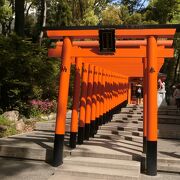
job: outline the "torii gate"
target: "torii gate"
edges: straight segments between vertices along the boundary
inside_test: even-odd
[[[63,148],[65,129],[66,112],[68,96],[70,69],[71,63],[76,63],[76,69],[75,84],[71,128],[70,146],[75,149],[76,143],[76,135],[78,132],[78,143],[82,144],[84,139],[88,140],[90,136],[94,136],[100,124],[104,123],[109,120],[112,113],[118,106],[127,100],[130,89],[128,85],[128,77],[144,77],[144,106],[143,135],[143,151],[146,152],[147,164],[147,175],[157,175],[157,87],[157,75],[164,62],[164,58],[173,56],[172,39],[176,30],[175,28],[156,26],[142,26],[141,30],[139,26],[121,26],[114,27],[116,40],[116,50],[112,53],[101,53],[98,47],[99,31],[99,27],[70,27],[55,29],[51,29],[47,30],[47,36],[51,39],[63,40],[63,42],[58,42],[55,49],[49,49],[49,56],[62,58],[60,78],[58,104],[54,145],[54,165],[57,166],[63,163]],[[80,107],[79,108],[80,80],[81,75],[82,77]],[[80,108],[79,116],[79,128],[78,125],[78,109]],[[83,71],[81,71],[83,65]]]

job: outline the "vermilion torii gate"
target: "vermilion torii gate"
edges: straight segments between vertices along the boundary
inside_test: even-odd
[[[115,30],[116,44],[115,52],[107,53],[103,53],[99,51],[99,31],[100,27],[74,27],[54,29],[47,30],[47,34],[50,39],[64,40],[57,42],[55,49],[49,49],[49,56],[62,58],[60,77],[58,104],[57,113],[54,146],[54,165],[57,166],[63,163],[63,148],[65,129],[65,125],[69,85],[70,67],[72,63],[76,64],[75,82],[74,87],[73,105],[71,126],[70,147],[76,148],[76,136],[78,133],[78,143],[82,144],[84,139],[88,140],[90,136],[93,137],[97,130],[98,126],[110,120],[113,112],[122,104],[128,100],[128,95],[130,91],[128,77],[144,77],[144,98],[143,149],[146,153],[147,163],[147,174],[152,175],[157,175],[157,75],[164,62],[164,58],[169,57],[173,57],[172,40],[176,29],[163,26],[152,26],[149,28],[145,26],[140,27],[130,26],[126,27],[110,27]]]

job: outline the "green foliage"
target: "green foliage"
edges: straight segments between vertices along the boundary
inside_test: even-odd
[[[127,18],[125,22],[123,23],[126,24],[142,24],[142,15],[139,13],[135,13],[133,14],[128,17]]]
[[[152,20],[156,21],[160,24],[165,24],[172,21],[174,17],[178,17],[179,15],[180,10],[179,7],[180,1],[178,0],[154,0],[148,5],[147,9],[146,14],[148,20]]]
[[[97,25],[98,23],[98,17],[95,15],[93,10],[91,9],[90,9],[86,10],[86,11],[83,18],[81,26],[82,25],[88,26],[91,25]]]
[[[47,16],[50,18],[47,18],[47,25],[52,26],[66,26],[71,25],[72,15],[70,3],[68,1],[60,0],[53,0],[49,2],[48,1],[48,5],[49,7],[47,12]]]
[[[7,119],[1,115],[0,116],[0,125],[5,127],[7,128],[3,131],[0,131],[0,138],[3,137],[9,136],[12,135],[17,134],[17,131],[15,127],[15,124]]]
[[[95,15],[100,19],[101,19],[102,15],[101,17],[102,13],[101,12],[106,9],[107,5],[111,3],[112,3],[113,0],[95,0],[94,3],[94,7],[93,5]]]
[[[39,116],[43,114],[41,110],[40,109],[36,107],[31,107],[33,108],[29,108],[28,115],[30,117],[41,117]]]
[[[3,1],[1,0],[0,5],[0,23],[3,24],[1,23],[6,23],[7,19],[8,21],[11,16],[12,18],[12,12],[11,8],[10,8],[8,3],[7,0],[5,1],[6,0]]]
[[[133,14],[137,9],[138,11],[139,5],[141,8],[141,1],[143,0],[121,0],[121,4],[127,7],[129,11],[130,14]]]
[[[117,7],[114,5],[109,5],[102,13],[102,24],[105,25],[117,25],[122,24],[122,20],[120,18],[120,11],[119,7]]]
[[[5,4],[5,0],[0,0],[0,6],[3,6]]]
[[[52,99],[56,98],[56,92],[57,86],[56,82],[58,73],[59,62],[55,60],[51,60],[51,59],[47,57],[47,51],[44,47],[40,47],[36,44],[24,40],[16,36],[12,35],[13,36],[6,37],[0,36],[0,49],[1,47],[0,56],[0,106],[3,110],[14,109],[18,109],[22,111],[28,108],[27,105],[29,100],[34,99]]]
[[[13,123],[4,117],[5,116],[0,115],[0,125],[9,126]]]
[[[12,125],[8,127],[6,131],[2,134],[2,137],[6,137],[14,135],[18,133],[16,129],[15,124],[12,124]],[[1,135],[0,134],[0,136],[1,136]]]

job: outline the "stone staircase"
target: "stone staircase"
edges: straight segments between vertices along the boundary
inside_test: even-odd
[[[175,106],[172,106],[168,107],[163,107],[159,109],[159,138],[172,139],[179,139],[180,141],[180,112],[178,112]]]
[[[84,141],[84,145],[77,145],[77,149],[71,149],[68,147],[69,141],[69,126],[71,115],[70,111],[67,115],[65,143],[64,150],[64,161],[63,165],[57,168],[55,174],[49,179],[54,180],[59,179],[72,180],[81,179],[85,180],[96,179],[128,179],[140,179],[141,176],[140,171],[142,164],[144,164],[144,156],[142,153],[143,129],[142,106],[135,106],[131,105],[121,109],[121,113],[113,115],[112,121],[99,127],[98,133],[88,141]],[[40,122],[36,124],[36,131],[26,134],[18,135],[7,138],[2,138],[0,141],[0,156],[23,158],[30,159],[51,161],[52,156],[55,121],[49,121],[47,122]],[[180,150],[179,141],[175,139],[159,139],[158,144],[158,170],[163,171],[177,172],[180,173]],[[168,109],[159,110],[159,129],[164,126],[168,125],[178,126],[179,124],[171,118],[166,121],[170,123],[164,123],[164,117],[165,113],[173,112],[176,111],[172,108]],[[178,131],[175,137],[171,133],[168,137],[173,138],[178,137]],[[179,114],[167,114],[171,116],[179,117]],[[163,131],[159,130],[159,134],[161,137]]]
[[[77,178],[77,179],[81,178],[86,180],[89,179],[100,179],[119,180],[119,179],[126,180],[133,180],[137,179],[138,180],[140,176],[140,167],[139,162],[127,160],[112,159],[96,157],[85,157],[75,156],[71,156],[66,158],[65,157],[64,163],[58,170],[53,177],[50,178],[50,180],[65,179],[73,180]]]
[[[180,113],[178,112],[177,111],[175,107],[164,107],[159,109],[158,114],[158,165],[158,169],[159,171],[172,172],[180,172],[180,148],[179,144],[180,134],[180,125],[179,127],[180,121]],[[124,129],[124,135],[121,131],[121,134],[126,140],[137,141],[141,142],[140,137],[144,136],[143,135],[142,128],[143,122],[141,117],[138,117],[138,114],[142,113],[143,111],[142,107],[136,107],[131,105],[121,109],[121,115],[116,115],[121,118],[117,119],[119,120],[113,119],[113,120],[117,121],[122,123],[122,122],[127,124],[128,120],[128,124],[125,129],[129,128],[128,131]],[[138,130],[136,131],[132,131],[133,127],[134,129],[134,124],[137,124]],[[135,136],[139,137],[139,139],[135,138]],[[131,137],[127,138],[127,133],[129,137],[130,136]],[[131,117],[130,114],[134,114]],[[134,118],[136,115],[136,119]],[[118,128],[118,132],[119,134],[119,130]]]

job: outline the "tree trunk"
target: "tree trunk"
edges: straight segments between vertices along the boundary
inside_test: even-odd
[[[22,37],[24,36],[24,4],[25,0],[15,0],[15,30],[16,34]]]
[[[81,0],[79,0],[79,5],[80,9],[81,19],[83,19],[83,4]]]
[[[1,23],[2,27],[2,34],[5,35],[6,35],[7,31],[6,33],[6,23]]]
[[[26,14],[26,18],[29,14],[29,11],[33,4],[32,2],[27,9]]]
[[[39,43],[41,47],[43,35],[43,27],[47,26],[46,25],[47,10],[47,7],[46,0],[41,0],[42,5],[41,3],[42,6],[41,11],[41,18],[42,16],[41,20],[42,18],[41,22],[42,22],[40,35],[39,38]]]

